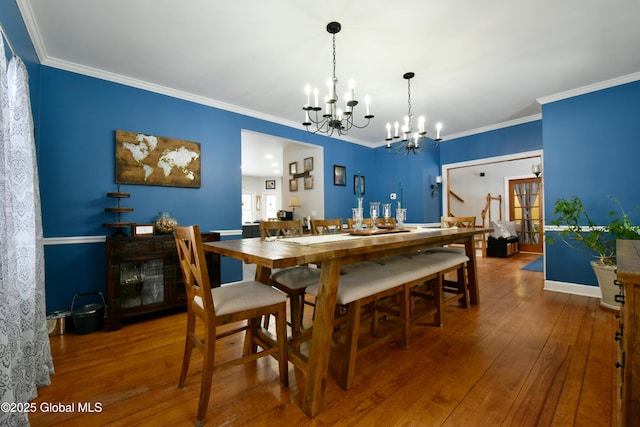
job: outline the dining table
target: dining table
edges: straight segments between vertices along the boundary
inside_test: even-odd
[[[277,239],[243,238],[204,243],[205,251],[240,260],[246,263],[256,265],[255,280],[268,284],[271,270],[299,265],[315,264],[320,268],[319,286],[308,354],[305,358],[297,357],[295,351],[290,351],[290,358],[296,358],[294,365],[303,369],[305,379],[301,404],[304,412],[312,418],[322,410],[328,371],[337,292],[340,279],[341,266],[364,261],[370,261],[386,257],[414,253],[424,249],[454,244],[462,244],[469,259],[467,266],[469,298],[471,304],[479,304],[478,276],[476,263],[475,236],[491,232],[492,228],[465,228],[407,227],[403,229],[387,230],[366,234],[350,232],[333,235],[307,236]]]

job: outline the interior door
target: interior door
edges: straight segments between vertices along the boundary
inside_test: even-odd
[[[542,253],[542,210],[541,183],[538,178],[529,178],[525,179],[509,180],[510,214],[510,221],[516,221],[519,238],[519,247],[520,251]]]

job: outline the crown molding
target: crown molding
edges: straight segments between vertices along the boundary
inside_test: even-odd
[[[604,81],[574,89],[543,97],[537,99],[537,102],[542,105],[553,102],[601,90],[640,80],[640,72],[638,72]]]

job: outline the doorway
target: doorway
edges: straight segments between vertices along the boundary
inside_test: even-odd
[[[542,253],[542,203],[540,179],[536,178],[526,178],[522,179],[515,179],[509,180],[509,217],[511,221],[516,221],[519,238],[519,246],[521,251],[528,252]]]

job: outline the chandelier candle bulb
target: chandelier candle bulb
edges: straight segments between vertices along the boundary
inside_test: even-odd
[[[365,118],[371,118],[374,116],[371,116],[370,111],[370,98],[367,94],[367,96],[365,96],[365,100],[366,112]]]
[[[397,121],[394,123],[395,131],[394,136],[395,138],[399,138],[399,132],[398,134],[399,127],[399,123]]]
[[[318,106],[318,98],[319,92],[317,88],[315,88],[314,91],[315,104],[313,105],[317,108]]]
[[[420,116],[419,121],[419,131],[421,134],[425,134],[425,118],[424,116]]]
[[[386,126],[387,132],[387,136],[386,140],[388,141],[392,139],[391,136],[391,124],[389,123],[388,122]]]
[[[304,91],[305,89],[305,93],[307,97],[307,98],[306,102],[305,107],[306,108],[310,106],[310,97],[311,89],[309,85],[306,85]]]
[[[442,128],[442,124],[441,123],[437,123],[436,126],[437,135],[436,136],[436,140],[440,140],[440,132]]]

